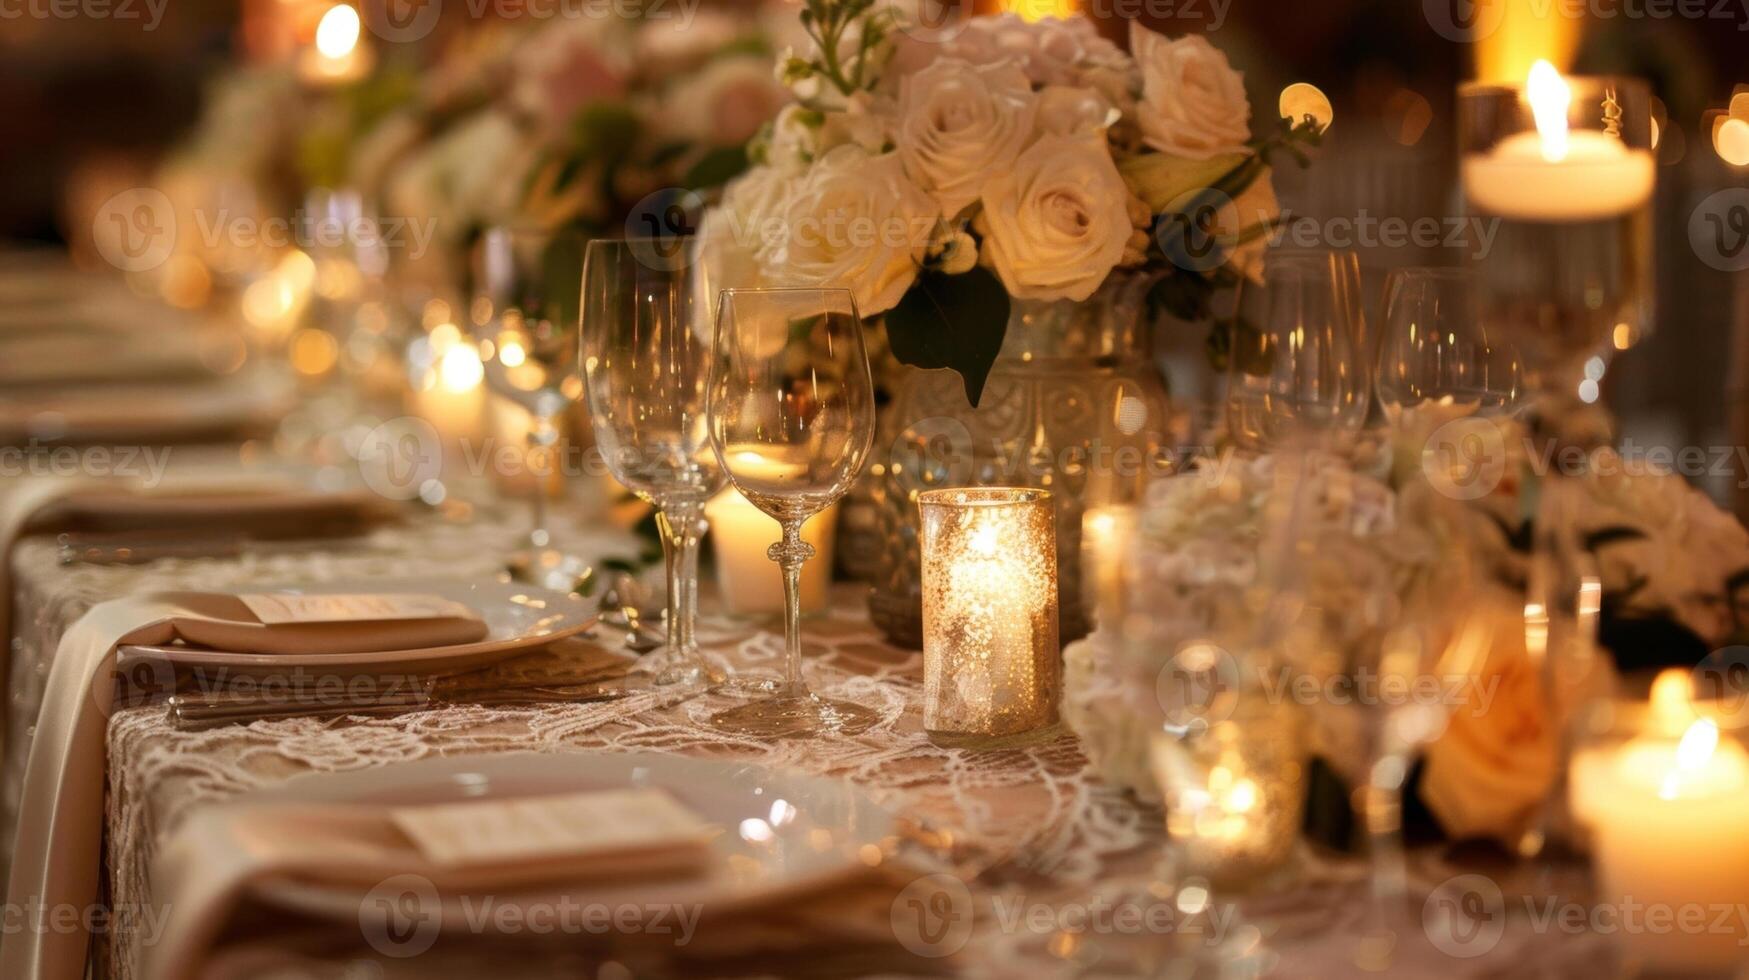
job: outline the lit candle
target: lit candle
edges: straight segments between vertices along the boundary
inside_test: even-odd
[[[336,4],[327,10],[318,23],[312,47],[304,51],[297,64],[299,78],[313,85],[336,85],[360,79],[367,75],[371,66],[371,57],[362,44],[361,19],[356,9],[346,4]]]
[[[1507,136],[1486,153],[1466,154],[1461,165],[1463,188],[1468,199],[1483,212],[1507,218],[1553,222],[1594,220],[1627,213],[1649,202],[1655,181],[1655,163],[1651,151],[1629,147],[1618,135],[1598,130],[1570,130],[1568,118],[1572,90],[1548,61],[1539,61],[1531,70],[1525,91],[1536,129]]]
[[[980,488],[926,491],[918,496],[921,515],[921,574],[924,644],[924,729],[940,744],[974,744],[1008,740],[1048,728],[1056,722],[1060,674],[1058,636],[1055,513],[1049,492],[1020,488]]]
[[[730,486],[705,504],[705,515],[709,523],[720,599],[728,613],[740,615],[782,613],[784,602],[781,567],[768,556],[769,547],[781,537],[781,525]],[[803,524],[802,539],[816,549],[816,556],[801,567],[800,601],[803,612],[822,610],[827,605],[838,507],[835,503]],[[759,471],[776,478],[787,465],[750,450],[734,450],[738,468],[747,473]]]
[[[1621,745],[1579,751],[1572,767],[1571,801],[1575,816],[1591,830],[1601,900],[1623,911],[1638,910],[1640,921],[1622,923],[1623,952],[1631,969],[1663,971],[1727,970],[1749,960],[1749,934],[1736,910],[1749,899],[1749,753],[1733,739],[1722,737],[1714,719],[1697,716],[1688,696],[1689,679],[1682,671],[1668,671],[1655,683],[1645,732]],[[1733,910],[1727,917],[1714,914],[1720,908]]]
[[[1082,581],[1086,594],[1082,600],[1087,608],[1094,610],[1099,626],[1115,628],[1122,611],[1123,577],[1129,542],[1135,530],[1135,512],[1134,507],[1115,505],[1086,510],[1083,518],[1082,555]]]

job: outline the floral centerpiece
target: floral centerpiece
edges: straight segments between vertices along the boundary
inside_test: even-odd
[[[977,18],[939,30],[920,26],[900,8],[867,0],[805,0],[799,17],[808,42],[783,57],[778,68],[795,97],[751,148],[752,169],[732,182],[701,222],[705,261],[724,285],[841,285],[851,289],[863,316],[882,318],[894,356],[906,364],[957,370],[971,404],[978,404],[1016,300],[1086,300],[1120,269],[1153,273],[1155,300],[1194,320],[1206,312],[1209,295],[1250,269],[1278,217],[1270,180],[1270,165],[1279,152],[1300,158],[1321,131],[1315,119],[1284,120],[1254,138],[1242,78],[1203,36],[1170,39],[1132,24],[1129,54],[1101,36],[1087,18],[1023,20],[1014,14]]]
[[[1521,423],[1506,419],[1458,418],[1436,412],[1391,427],[1383,439],[1344,459],[1326,458],[1305,477],[1297,538],[1314,543],[1294,582],[1314,612],[1295,642],[1283,645],[1286,669],[1315,680],[1320,691],[1344,669],[1341,652],[1379,639],[1372,631],[1380,605],[1399,602],[1427,564],[1462,560],[1482,572],[1474,606],[1491,625],[1489,654],[1466,685],[1467,707],[1452,711],[1428,748],[1416,793],[1441,830],[1454,837],[1491,837],[1513,844],[1534,817],[1555,773],[1559,706],[1550,706],[1539,668],[1526,647],[1523,623],[1530,530],[1524,514],[1548,464]],[[1138,519],[1140,597],[1154,623],[1166,624],[1159,643],[1123,645],[1107,630],[1065,650],[1065,715],[1097,768],[1109,779],[1148,799],[1157,796],[1147,762],[1148,741],[1163,715],[1154,684],[1180,639],[1217,633],[1231,618],[1255,614],[1246,594],[1266,581],[1268,508],[1281,498],[1277,458],[1227,458],[1154,484]],[[1578,475],[1570,532],[1592,555],[1603,586],[1598,642],[1619,668],[1701,663],[1712,649],[1742,640],[1746,626],[1736,594],[1749,579],[1749,531],[1682,479],[1601,450]],[[1314,704],[1313,752],[1353,786],[1366,762],[1343,712]],[[1427,451],[1432,434],[1453,423],[1491,449],[1482,459],[1453,463]]]

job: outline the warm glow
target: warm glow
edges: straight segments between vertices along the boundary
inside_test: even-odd
[[[1661,799],[1671,800],[1679,797],[1684,781],[1704,772],[1713,757],[1719,742],[1719,731],[1716,723],[1709,719],[1701,719],[1692,723],[1682,737],[1676,750],[1676,767],[1666,774],[1658,793]]]
[[[1690,724],[1694,717],[1691,695],[1691,681],[1688,673],[1678,668],[1670,668],[1659,673],[1650,690],[1649,707],[1653,727],[1660,731],[1672,734],[1681,731]]]
[[[1542,155],[1548,162],[1560,162],[1566,158],[1568,150],[1568,112],[1571,102],[1571,90],[1554,66],[1546,60],[1538,60],[1530,70],[1526,88],[1526,97],[1529,102],[1542,143]]]
[[[356,47],[360,38],[361,24],[358,12],[350,5],[338,4],[329,9],[320,20],[315,35],[315,45],[319,53],[326,58],[338,60],[349,56]]]
[[[1734,166],[1749,166],[1749,121],[1739,118],[1728,118],[1716,127],[1714,134],[1714,144],[1716,152],[1726,162]]]
[[[1309,115],[1315,122],[1320,132],[1327,130],[1333,119],[1333,110],[1329,99],[1317,86],[1303,82],[1297,82],[1286,87],[1281,93],[1278,104],[1280,115],[1296,124]]]
[[[1546,60],[1563,69],[1571,66],[1580,42],[1584,24],[1582,19],[1569,16],[1560,4],[1552,4],[1544,0],[1479,0],[1467,6],[1478,24],[1490,26],[1476,41],[1477,76],[1482,81],[1513,85],[1524,79],[1535,60]]]
[[[1026,22],[1037,22],[1047,17],[1068,18],[1077,13],[1078,7],[1076,0],[1002,0],[1000,11],[1019,15]]]
[[[470,391],[479,386],[484,376],[484,369],[477,349],[470,344],[452,344],[443,354],[439,366],[439,382],[444,390],[454,393],[460,393]]]

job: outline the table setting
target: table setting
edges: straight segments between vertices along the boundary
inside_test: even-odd
[[[808,0],[568,16],[430,9],[407,23],[345,0],[250,8],[191,125],[132,186],[77,214],[64,251],[0,242],[0,867],[0,975],[41,980],[420,977],[1738,977],[1749,975],[1748,535],[1720,482],[1687,460],[1711,427],[1645,450],[1634,363],[1700,345],[1669,330],[1668,228],[1679,226],[1676,88],[1599,46],[1583,59],[1526,23],[1615,38],[1592,19],[1507,19],[1496,42],[1420,23],[1477,58],[1438,105],[1259,64],[1254,34],[1111,10]],[[1336,242],[1328,187],[1365,188],[1377,112],[1448,214],[1488,235],[1469,255]],[[1749,94],[1705,120],[1729,174]],[[66,208],[103,198],[87,173]],[[1486,57],[1518,42],[1509,72]]]

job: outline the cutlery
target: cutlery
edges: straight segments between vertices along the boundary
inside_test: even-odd
[[[485,690],[443,690],[440,684],[427,690],[412,689],[389,694],[360,697],[344,695],[303,694],[277,697],[213,694],[174,695],[169,699],[168,716],[174,728],[187,731],[198,731],[230,724],[297,717],[328,718],[356,715],[389,715],[441,707],[468,706],[501,707],[617,700],[631,693],[617,680],[599,682]]]

